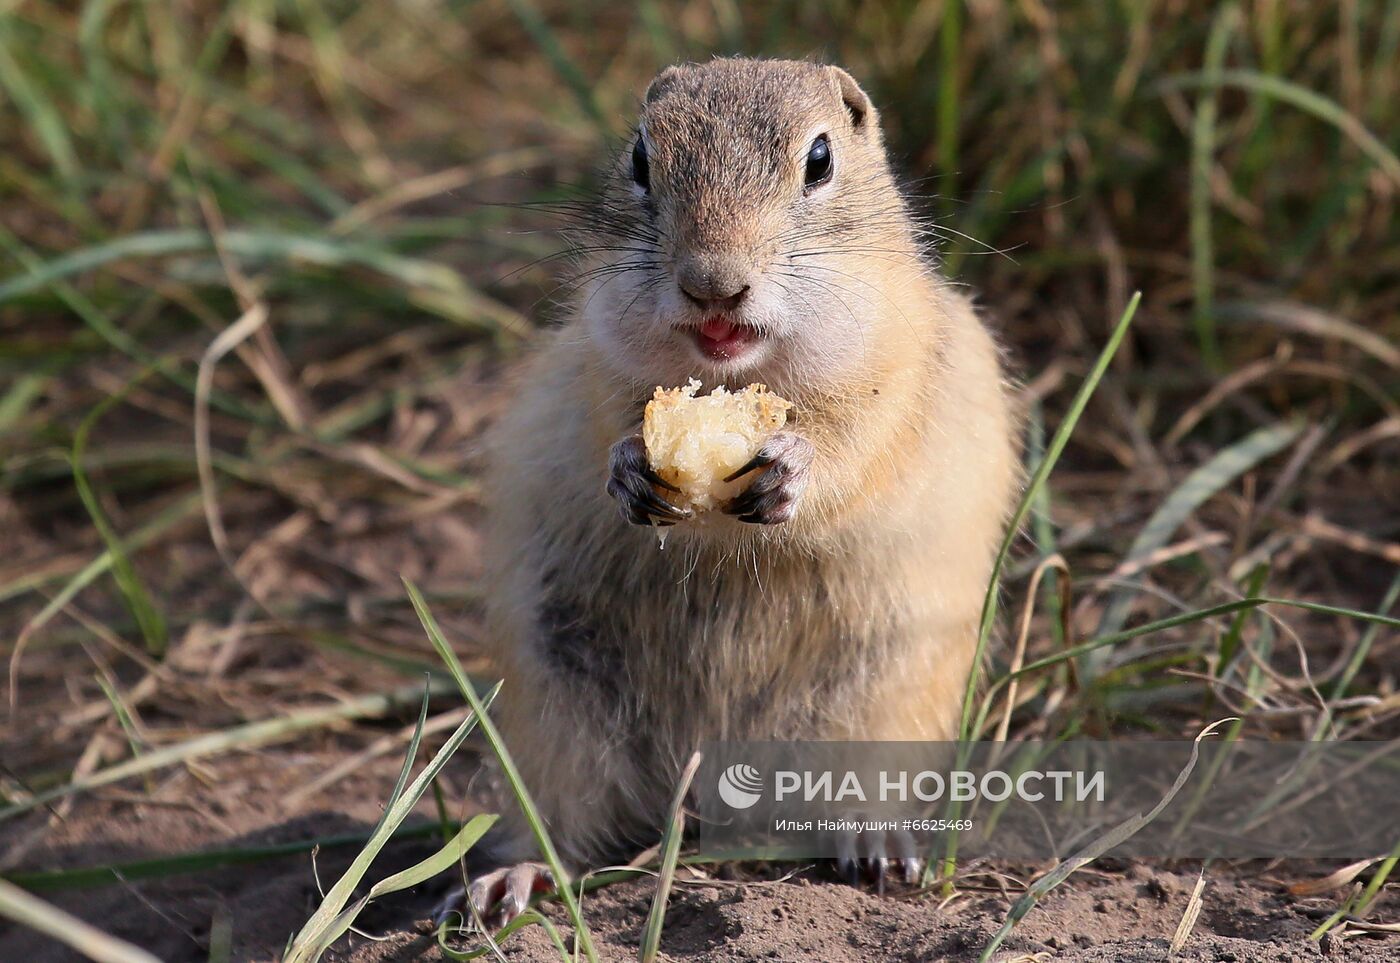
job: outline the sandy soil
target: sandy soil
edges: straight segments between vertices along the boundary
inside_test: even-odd
[[[782,880],[682,879],[673,894],[662,941],[664,959],[703,961],[792,960],[974,960],[1006,916],[1018,883],[1035,875],[1037,866],[971,866],[951,904],[905,892],[880,896],[828,879],[819,866]],[[211,764],[218,791],[184,773],[151,803],[134,804],[129,793],[113,793],[78,803],[24,859],[28,867],[69,867],[214,846],[268,844],[368,829],[392,765],[376,765],[309,802],[307,813],[283,820],[274,799],[313,769],[333,764],[337,756],[328,752],[249,754]],[[327,887],[356,851],[344,846],[308,853],[214,871],[49,895],[57,903],[170,961],[207,961],[211,922],[220,918],[232,926],[234,960],[272,960],[317,904],[316,874]],[[999,959],[1122,961],[1162,960],[1195,881],[1196,868],[1107,863],[1081,872],[1030,914],[1004,945]],[[1287,895],[1286,884],[1325,874],[1326,866],[1255,866],[1213,868],[1196,931],[1179,960],[1223,961],[1366,960],[1400,959],[1400,939],[1311,942],[1306,935],[1336,906],[1333,897],[1301,898]],[[425,919],[446,881],[372,904],[359,926],[382,940],[352,936],[338,944],[330,959],[368,963],[439,957]],[[608,960],[633,959],[655,886],[650,878],[605,887],[587,896],[584,910],[602,954]],[[0,960],[44,963],[77,958],[31,932],[0,927]],[[506,959],[526,961],[557,958],[538,927],[517,933],[505,947]],[[397,843],[370,872],[375,879],[429,853],[431,841]],[[6,831],[11,843],[42,827],[38,818]],[[1381,906],[1380,917],[1393,917],[1395,906]],[[563,926],[558,907],[545,910]]]

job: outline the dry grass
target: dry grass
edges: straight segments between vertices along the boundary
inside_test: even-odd
[[[318,718],[314,748],[335,758],[386,734],[346,718],[387,715],[395,732],[408,718],[389,696],[441,668],[400,587],[403,574],[421,584],[452,638],[469,645],[477,625],[477,438],[496,406],[495,379],[561,294],[552,217],[533,205],[571,195],[625,129],[638,93],[659,64],[724,51],[823,56],[846,64],[869,85],[917,204],[939,217],[945,270],[980,291],[1022,380],[1034,462],[1135,289],[1144,292],[1140,312],[1012,548],[1003,597],[1020,613],[1031,573],[1056,551],[1068,566],[1042,577],[1011,704],[985,706],[986,732],[1008,715],[1010,736],[1142,730],[1179,736],[1224,713],[1242,717],[1233,735],[1375,738],[1398,733],[1397,631],[1322,610],[1220,609],[1243,597],[1278,596],[1347,610],[1387,611],[1400,589],[1400,96],[1400,2],[1049,3],[1000,0],[738,4],[731,0],[579,6],[536,0],[325,3],[315,0],[56,4],[17,0],[0,9],[0,645],[9,667],[0,805],[16,807],[0,870],[25,865],[87,797],[140,809],[139,797],[96,793],[116,771],[149,798],[196,799],[227,777],[222,756],[184,757],[178,747],[273,720]],[[1124,629],[1209,609],[1223,614],[1139,636]],[[1012,655],[993,642],[992,679],[1003,678]],[[376,778],[392,786],[392,752]],[[334,783],[306,805],[334,802]]]

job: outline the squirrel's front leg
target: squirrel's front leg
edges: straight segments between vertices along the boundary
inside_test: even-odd
[[[644,440],[640,434],[633,434],[612,445],[609,455],[609,479],[606,487],[607,493],[618,501],[619,509],[624,519],[638,525],[670,525],[693,516],[693,511],[672,504],[655,492],[657,487],[673,492],[680,490],[665,481],[650,467]]]
[[[809,440],[793,432],[783,431],[774,435],[765,442],[752,460],[724,480],[733,481],[751,472],[759,472],[749,486],[722,508],[725,513],[736,516],[740,521],[757,524],[778,524],[791,519],[807,486],[816,449]]]

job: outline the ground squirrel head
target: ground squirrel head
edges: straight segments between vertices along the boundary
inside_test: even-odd
[[[694,375],[709,383],[763,380],[775,385],[800,381],[819,384],[858,369],[872,325],[889,312],[884,277],[894,270],[922,270],[913,229],[889,169],[876,110],[854,79],[839,67],[802,62],[734,58],[666,68],[647,89],[635,134],[618,153],[579,247],[590,258],[583,295],[585,330],[624,375],[644,383],[677,384]]]

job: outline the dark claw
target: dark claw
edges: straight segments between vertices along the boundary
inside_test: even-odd
[[[519,915],[524,910],[513,893],[507,893],[496,906],[496,915],[502,918],[501,926],[509,922]]]
[[[769,439],[749,462],[725,480],[732,481],[755,469],[767,468],[724,507],[724,511],[747,523],[758,524],[775,524],[787,521],[793,516],[798,501],[806,485],[814,453],[813,445],[804,438],[790,432],[780,432]]]
[[[681,492],[680,488],[668,482],[661,476],[648,466],[642,472],[643,477],[654,485],[675,493]]]
[[[839,857],[837,863],[838,872],[850,886],[859,887],[861,878],[859,861],[851,856]]]
[[[864,883],[872,884],[877,895],[885,895],[890,879],[897,873],[907,885],[917,884],[922,873],[924,864],[922,859],[914,855],[916,848],[913,837],[907,831],[881,834],[846,834],[836,839],[837,853],[834,863],[837,874],[852,886],[860,887]]]
[[[749,489],[732,499],[727,508],[730,513],[738,515],[761,514],[765,509],[770,512],[784,506],[790,499],[786,493],[777,490],[782,479],[770,483],[763,489],[758,488],[758,481]],[[771,472],[759,480],[763,481],[771,477]]]
[[[751,509],[737,515],[740,521],[756,524],[774,524],[789,520],[793,516],[794,507],[792,501],[787,496],[775,497],[771,494],[759,498],[737,509],[732,504],[728,511],[732,513],[744,509]]]
[[[909,832],[900,830],[892,834],[888,854],[892,862],[897,863],[901,870],[904,882],[911,885],[917,883],[923,872],[923,860],[916,855],[918,850],[915,840]]]
[[[724,478],[724,482],[732,482],[747,473],[761,467],[771,464],[775,457],[767,452],[762,447],[759,452],[754,455],[752,459],[739,469]]]
[[[639,501],[657,515],[674,520],[688,519],[693,513],[689,510],[676,506],[657,495],[648,488],[644,488],[635,494]]]
[[[653,485],[673,492],[679,490],[660,477],[648,464],[644,443],[640,435],[632,435],[615,444],[610,451],[609,465],[610,477],[606,487],[607,493],[618,501],[620,513],[625,520],[638,525],[669,524],[692,517],[693,512],[675,505],[658,495]]]
[[[769,470],[759,477],[743,492],[730,501],[730,511],[736,514],[749,514],[757,511],[760,505],[772,495],[779,492],[788,478],[788,471],[780,464],[775,464]]]

